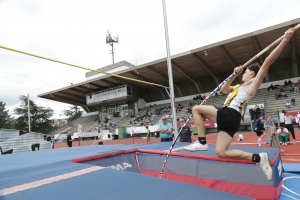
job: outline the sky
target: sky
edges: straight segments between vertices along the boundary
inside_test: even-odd
[[[109,53],[110,47],[105,41],[108,29],[115,36],[119,35],[119,43],[115,45],[115,62],[126,61],[135,65],[139,65],[166,57],[166,48],[162,4],[162,0],[91,0],[85,1],[69,0],[0,0],[0,45],[11,48],[94,69],[98,69],[113,63]],[[254,0],[250,1],[230,0],[213,0],[209,1],[197,0],[166,0],[166,4],[168,25],[170,48],[171,55],[183,52],[264,28],[295,19],[300,17],[300,0]],[[31,99],[40,106],[51,107],[55,112],[54,118],[58,118],[62,111],[68,109],[70,105],[40,98],[37,95],[67,86],[71,84],[86,81],[85,73],[89,71],[44,60],[13,52],[0,48],[0,101],[6,103],[6,108],[12,113],[13,109],[20,104],[19,96],[29,94]]]

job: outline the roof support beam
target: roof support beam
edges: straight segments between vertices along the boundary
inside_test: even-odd
[[[83,106],[85,105],[85,101],[79,101],[81,102],[75,101],[72,99],[68,98],[55,94],[54,93],[53,98],[55,98],[63,100],[63,102],[67,101],[68,103],[76,105]]]
[[[295,35],[293,35],[290,41],[291,45],[291,51],[292,67],[293,74],[296,78],[296,76],[299,76],[297,61],[296,45],[296,42]]]
[[[84,111],[88,113],[89,112],[91,112],[88,106],[81,106],[84,110]]]
[[[178,64],[177,64],[173,61],[171,61],[173,66],[182,74],[192,82],[195,86],[198,93],[201,93],[201,91],[199,87],[197,82],[195,81],[193,77],[185,72],[184,71],[183,67],[182,67]]]
[[[118,83],[116,83],[106,80],[102,79],[98,80],[101,81],[109,85],[114,87],[118,85]],[[110,78],[112,78],[111,76]]]
[[[169,80],[168,76],[157,70],[151,66],[147,66],[149,70],[155,73],[166,80],[169,81]],[[179,86],[173,82],[173,84],[176,88],[178,92],[181,96],[183,96],[182,93],[182,91],[181,91]]]
[[[81,94],[85,95],[89,92],[81,90],[74,88],[68,88],[68,89],[76,92],[80,94]]]
[[[194,53],[192,54],[197,61],[206,69],[213,78],[217,86],[218,85],[220,84],[220,81],[216,74],[210,65],[209,65],[198,56],[198,55]]]
[[[258,53],[262,51],[262,50],[257,40],[256,36],[252,36],[251,38],[255,46],[256,52]],[[260,65],[261,65],[263,64],[265,59],[263,55],[262,54],[259,58]],[[264,78],[266,82],[270,82],[269,73],[270,72],[267,72],[265,78]]]
[[[238,66],[236,62],[231,56],[225,48],[224,45],[220,45],[220,47],[223,53],[228,61],[232,67],[233,69]],[[242,83],[242,76],[238,76],[239,82]]]
[[[90,88],[86,86],[76,86],[84,90],[87,90],[89,92],[97,92],[95,90]]]
[[[91,82],[86,84],[91,85],[97,87],[102,90],[106,88],[105,87],[98,84],[96,84]]]
[[[68,96],[69,96],[73,98],[75,98],[79,100],[84,100],[85,102],[86,99],[84,95],[84,97],[74,94],[69,93],[64,91],[61,91],[57,92]]]

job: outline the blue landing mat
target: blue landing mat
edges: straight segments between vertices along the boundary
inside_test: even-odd
[[[281,194],[279,198],[279,200],[287,200],[296,199],[300,199],[300,175],[292,173],[285,173],[284,176],[282,187]]]
[[[181,183],[134,173],[109,169],[103,169],[98,171],[64,180],[32,189],[27,190],[2,197],[6,200],[40,199],[47,200],[51,200],[55,199],[60,200],[73,199],[71,200],[94,199],[114,200],[118,199],[131,200],[167,200],[196,199],[216,200],[217,199],[244,200],[251,199],[250,198],[232,194],[198,187],[193,185]]]

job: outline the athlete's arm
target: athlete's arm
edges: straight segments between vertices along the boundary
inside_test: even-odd
[[[257,74],[252,85],[254,85],[255,89],[257,90],[261,84],[268,70],[271,65],[278,57],[294,33],[294,28],[289,28],[285,33],[283,38],[279,44],[269,55],[265,60]]]
[[[236,73],[231,79],[224,83],[224,85],[220,88],[220,92],[221,92],[225,94],[230,94],[228,93],[232,92],[234,87],[232,86],[231,85],[231,84],[237,76],[238,77],[243,71],[243,68],[242,70],[241,66],[237,67],[234,70],[235,74]]]

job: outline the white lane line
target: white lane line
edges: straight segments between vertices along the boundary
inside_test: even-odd
[[[283,195],[295,200],[300,200],[296,198],[287,194],[283,193],[280,194]]]
[[[299,176],[293,176],[284,178],[283,179],[282,187],[288,191],[298,196],[300,196],[300,194],[293,191],[285,186],[284,183],[287,179],[300,178]]]
[[[99,170],[103,169],[105,167],[95,166],[93,167],[92,167],[80,170],[73,172],[60,175],[53,177],[35,181],[33,182],[28,183],[1,190],[0,191],[0,197],[22,191],[35,188],[38,187],[48,184],[49,184],[66,179],[72,178],[78,176],[86,174]]]

